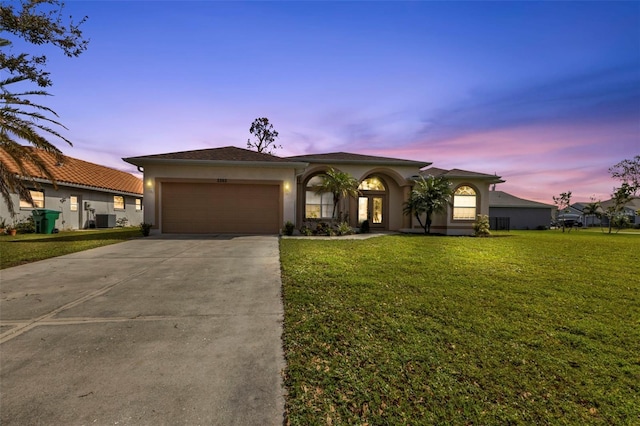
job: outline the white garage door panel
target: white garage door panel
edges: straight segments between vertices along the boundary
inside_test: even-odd
[[[278,185],[269,185],[214,183],[188,183],[166,182],[162,184],[162,233],[279,233],[280,201]]]

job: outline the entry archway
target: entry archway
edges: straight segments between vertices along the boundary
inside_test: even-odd
[[[379,176],[374,175],[366,178],[360,183],[359,188],[360,194],[358,198],[358,211],[357,213],[358,221],[359,226],[363,221],[368,220],[371,228],[383,229],[387,229],[387,186],[384,180]]]

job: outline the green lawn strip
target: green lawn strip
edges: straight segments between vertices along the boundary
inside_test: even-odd
[[[291,424],[533,424],[630,424],[640,421],[640,309],[639,290],[640,240],[637,235],[591,233],[531,232],[500,233],[498,238],[481,239],[445,237],[393,236],[362,240],[324,241],[308,239],[285,239],[281,243],[285,312],[284,346],[288,365],[286,375],[288,416]]]
[[[19,234],[15,236],[0,236],[0,269],[6,268],[58,256],[116,243],[142,236],[138,228],[129,227],[104,230],[70,231],[53,234]]]

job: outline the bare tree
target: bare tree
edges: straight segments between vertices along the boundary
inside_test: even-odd
[[[252,124],[249,131],[255,137],[255,141],[247,140],[247,148],[251,149],[254,148],[257,152],[270,154],[274,153],[275,149],[282,148],[282,146],[276,144],[275,141],[279,134],[265,116],[260,118],[256,118]]]

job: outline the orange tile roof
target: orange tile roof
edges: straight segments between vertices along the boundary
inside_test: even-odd
[[[40,157],[48,167],[54,178],[59,185],[69,184],[85,186],[100,189],[142,195],[143,191],[142,180],[129,173],[63,155],[63,162],[59,165],[55,155],[33,147],[23,147],[30,150]],[[0,147],[0,160],[12,173],[18,173],[19,169],[15,163],[4,150]],[[30,164],[25,164],[27,170],[32,177],[47,180],[46,176],[34,166]]]

